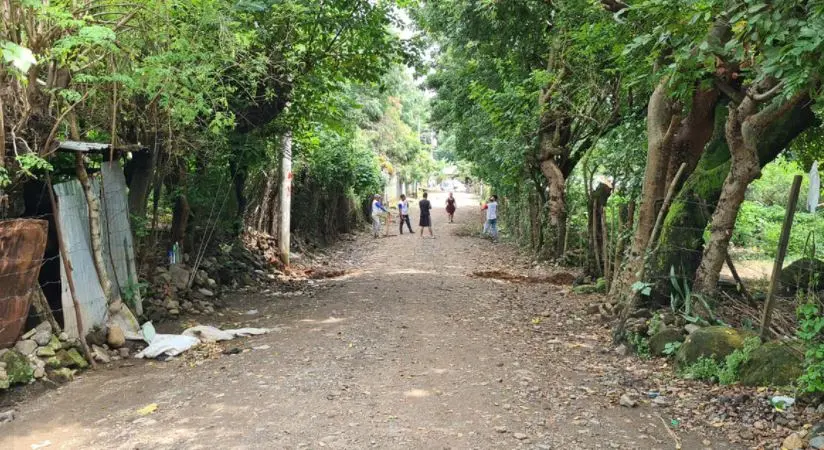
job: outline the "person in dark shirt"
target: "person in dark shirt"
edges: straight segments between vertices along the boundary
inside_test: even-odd
[[[431,221],[431,204],[428,198],[428,193],[425,192],[423,195],[423,200],[419,201],[420,211],[420,219],[419,224],[421,231],[421,237],[423,237],[424,229],[428,228],[430,236],[434,238]]]

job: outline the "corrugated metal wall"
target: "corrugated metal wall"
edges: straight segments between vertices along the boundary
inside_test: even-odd
[[[94,266],[92,258],[87,203],[79,181],[73,180],[53,185],[58,200],[59,220],[66,252],[73,270],[72,274],[84,328],[84,334],[96,325],[103,325],[107,317],[107,302]],[[104,163],[101,171],[104,182],[104,200],[101,204],[101,222],[103,238],[104,257],[113,288],[122,291],[128,284],[137,282],[132,235],[130,227],[127,198],[127,189],[122,170],[117,163]],[[62,301],[66,332],[73,336],[78,336],[73,302],[66,278],[65,268],[61,263]],[[138,296],[133,303],[136,314],[141,314],[142,307],[141,300]],[[100,189],[99,183],[96,178],[93,182],[93,188],[99,199]]]

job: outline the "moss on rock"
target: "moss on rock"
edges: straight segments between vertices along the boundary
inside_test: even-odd
[[[683,331],[675,328],[664,328],[649,338],[649,343],[650,353],[654,356],[665,356],[665,351],[667,344],[677,342],[679,343],[684,342],[685,338]]]
[[[29,383],[34,377],[34,371],[29,363],[28,359],[17,351],[12,350],[6,352],[0,357],[0,361],[5,363],[5,369],[8,379],[9,385],[20,383]]]
[[[62,366],[67,367],[75,367],[81,369],[88,367],[88,363],[83,356],[75,349],[74,348],[67,350],[60,350],[56,356],[60,362]]]
[[[783,342],[769,342],[754,350],[750,355],[750,359],[742,364],[739,370],[741,383],[747,386],[786,386],[791,384],[803,373],[803,353],[800,348]]]
[[[728,327],[720,326],[711,326],[697,330],[688,336],[680,348],[677,359],[680,365],[689,365],[694,363],[701,357],[711,357],[719,361],[723,361],[725,357],[734,351],[743,348],[744,344],[744,340],[753,334]]]

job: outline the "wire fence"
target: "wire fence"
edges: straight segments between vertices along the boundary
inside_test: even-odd
[[[669,302],[672,310],[684,316],[756,330],[760,329],[764,316],[765,304],[772,290],[774,307],[769,329],[772,336],[793,336],[797,327],[796,311],[802,303],[824,301],[824,245],[824,211],[810,211],[798,207],[797,201],[789,202],[794,211],[786,239],[782,240],[781,235],[789,207],[765,206],[749,201],[742,206],[731,234],[726,255],[718,273],[718,289],[711,299],[696,294],[696,272],[706,256],[706,247],[711,238],[713,217],[709,211],[716,211],[717,205],[701,199],[687,200],[678,197],[670,207],[658,241],[652,245],[646,266],[644,282],[649,284],[661,303]],[[619,237],[608,232],[608,252],[617,251]],[[701,277],[713,274],[702,272]],[[778,258],[785,251],[786,258]],[[771,282],[776,288],[770,289]],[[614,260],[616,255],[609,253]]]
[[[120,297],[138,315],[141,308],[133,244],[125,191],[104,181],[102,196],[99,181],[95,180],[94,185],[100,205],[100,236],[106,273],[111,284],[108,296],[95,268],[87,202],[78,182],[63,183],[55,186],[57,210],[53,211],[49,193],[45,185],[36,202],[24,219],[46,220],[48,224],[44,253],[33,258],[26,254],[19,258],[5,254],[0,265],[0,348],[11,345],[29,330],[44,322],[50,322],[55,332],[66,331],[70,336],[77,337],[105,321],[110,297]],[[33,279],[29,288],[7,289]]]

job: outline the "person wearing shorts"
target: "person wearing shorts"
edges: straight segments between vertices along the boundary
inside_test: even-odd
[[[493,240],[497,240],[498,236],[497,225],[497,209],[498,205],[496,196],[492,194],[487,203],[483,208],[486,212],[486,220],[483,233],[491,236]]]

